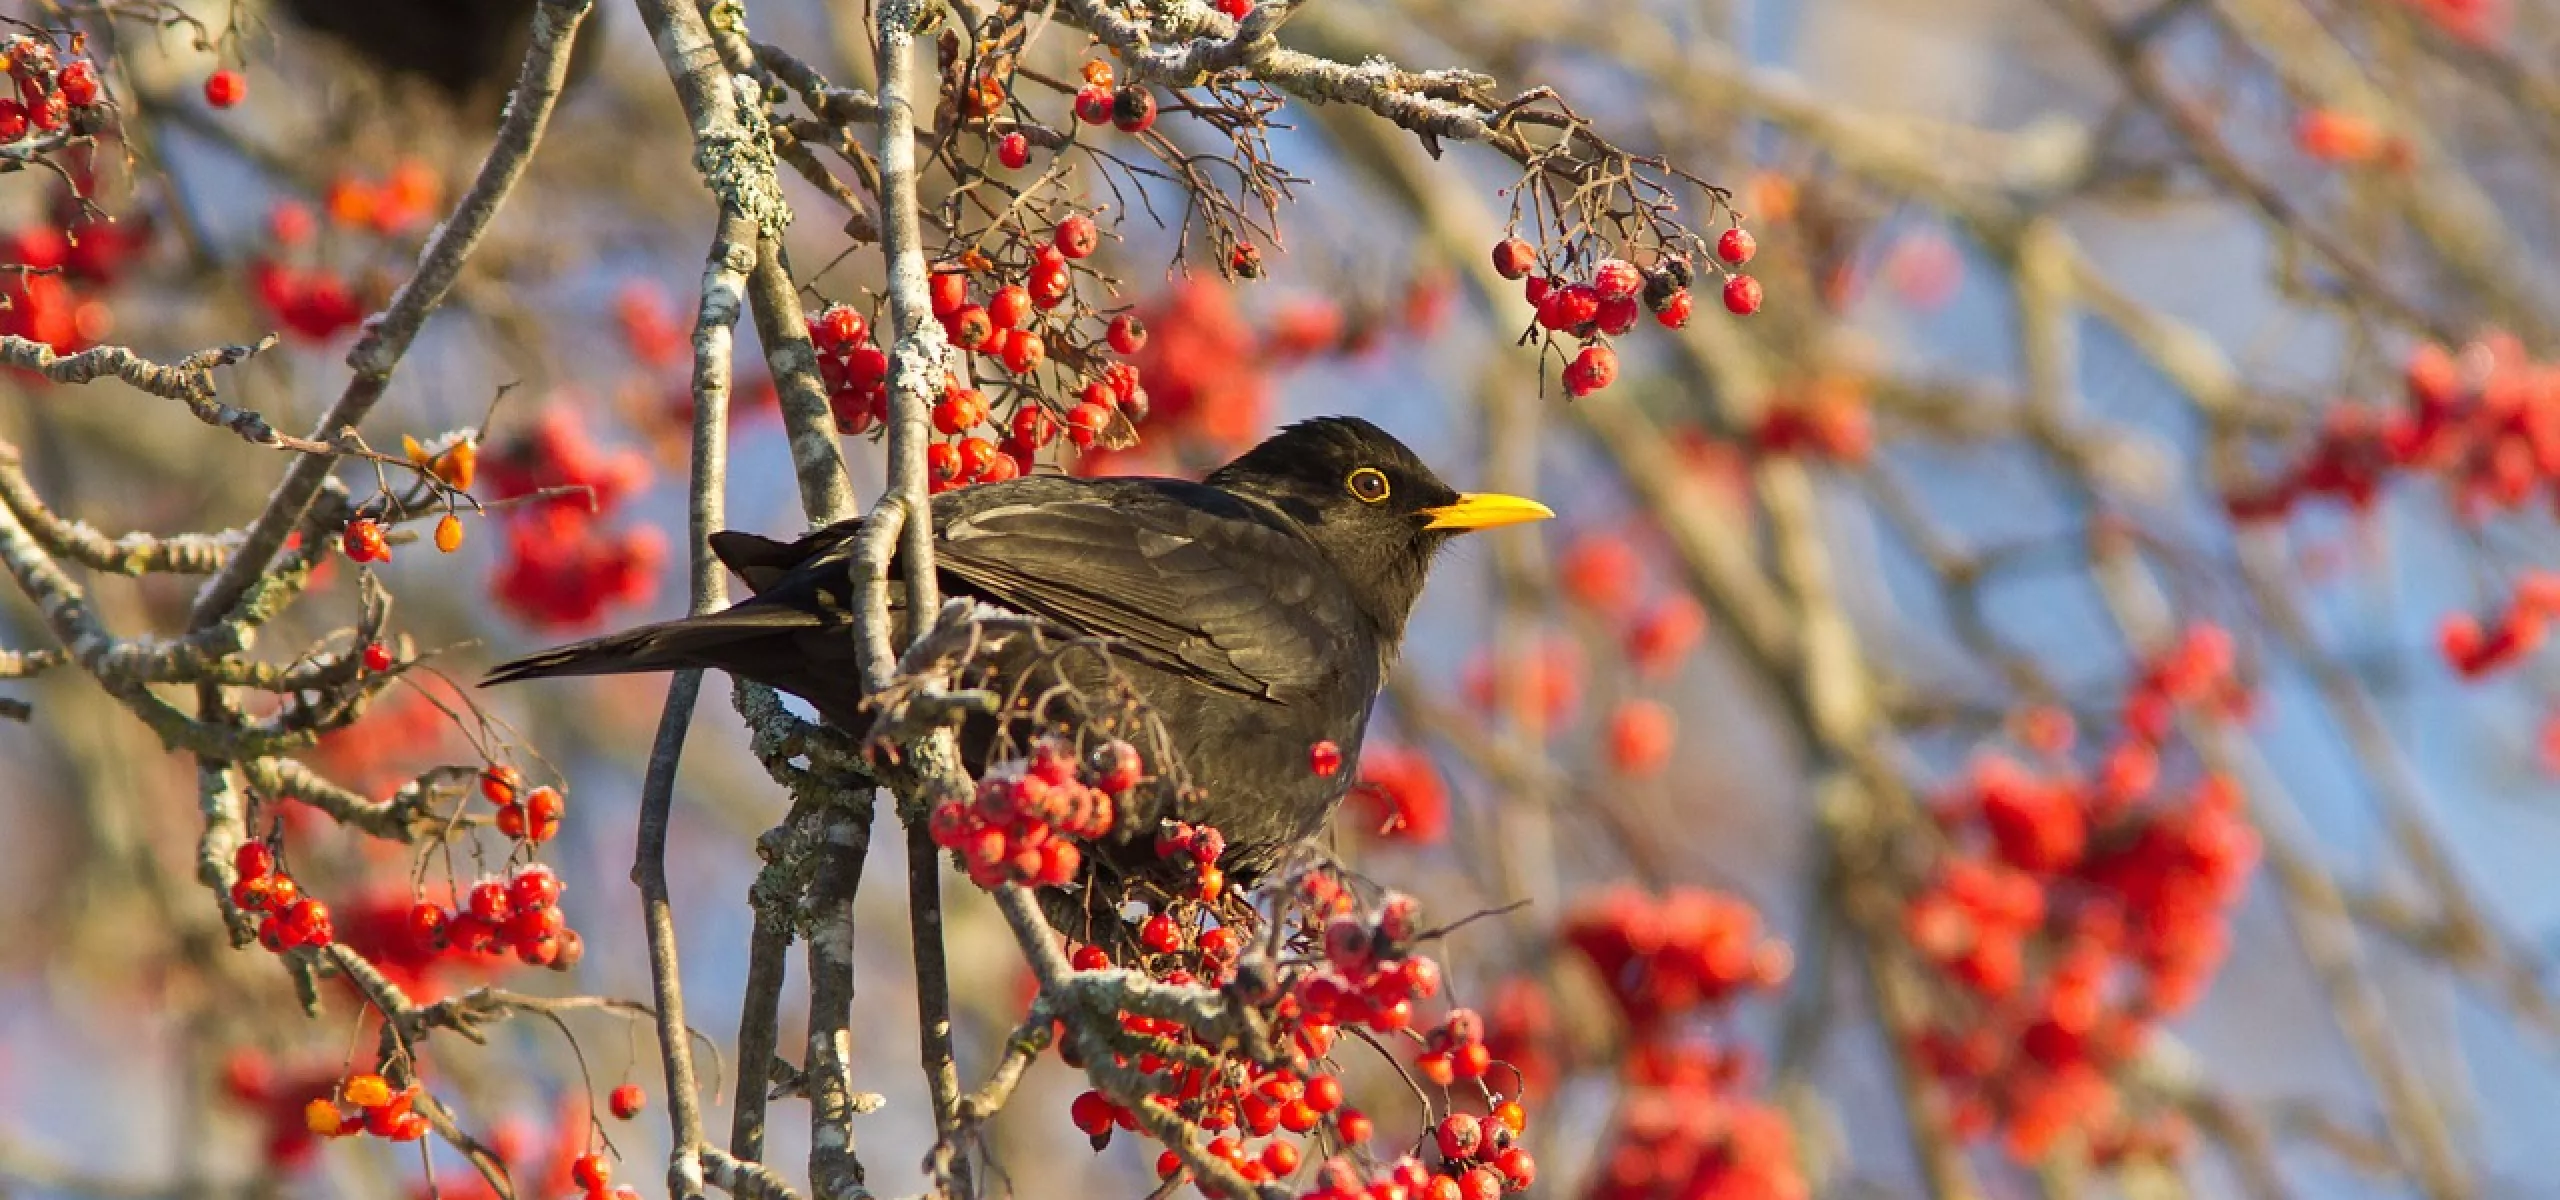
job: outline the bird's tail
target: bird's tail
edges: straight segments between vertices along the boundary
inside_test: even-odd
[[[816,623],[806,616],[772,606],[747,605],[715,613],[657,623],[562,646],[497,665],[481,682],[483,687],[540,678],[640,673],[727,666],[737,642],[782,632],[792,625]]]

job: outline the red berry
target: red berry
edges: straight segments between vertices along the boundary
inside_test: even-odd
[[[1079,404],[1069,412],[1066,422],[1070,439],[1080,448],[1090,448],[1109,426],[1112,414],[1108,408],[1089,402]]]
[[[1253,6],[1252,0],[1214,0],[1213,6],[1216,10],[1234,20],[1241,21],[1249,14]]]
[[[1763,290],[1757,279],[1745,274],[1736,274],[1726,281],[1723,291],[1723,301],[1728,311],[1736,315],[1751,315],[1759,310],[1763,301]]]
[[[445,910],[435,904],[420,902],[412,906],[406,921],[406,927],[416,947],[427,954],[440,953],[447,943],[449,918]]]
[[[1053,236],[1053,246],[1068,259],[1081,259],[1089,256],[1098,248],[1099,240],[1098,228],[1091,218],[1083,214],[1073,214],[1059,221]]]
[[[985,438],[972,436],[962,440],[958,447],[962,478],[982,481],[999,460],[1009,462],[993,443]]]
[[[998,332],[998,327],[987,309],[974,305],[964,305],[947,319],[947,331],[952,341],[964,348],[975,349],[982,348],[987,341]]]
[[[1008,169],[1019,170],[1028,164],[1030,157],[1030,143],[1025,135],[1017,132],[1004,135],[998,143],[997,156],[1000,163]]]
[[[1600,331],[1610,336],[1622,335],[1634,328],[1642,313],[1638,299],[1633,296],[1620,296],[1603,299],[1596,320]]]
[[[1534,247],[1524,240],[1514,237],[1498,242],[1491,253],[1494,269],[1505,279],[1518,280],[1528,274],[1536,265],[1537,255]]]
[[[330,911],[326,904],[314,897],[304,896],[281,914],[281,926],[290,944],[313,946],[325,945],[334,940]]]
[[[1510,1190],[1526,1190],[1534,1184],[1536,1177],[1535,1161],[1525,1148],[1514,1146],[1502,1152],[1494,1164]]]
[[[1015,374],[1025,374],[1035,369],[1046,360],[1045,344],[1038,334],[1015,328],[1004,333],[1001,359],[1007,370]]]
[[[1158,953],[1170,953],[1180,948],[1182,939],[1178,925],[1169,914],[1157,913],[1149,918],[1142,926],[1140,936],[1141,943],[1148,949]]]
[[[929,299],[932,312],[938,318],[948,318],[959,311],[966,303],[967,283],[966,276],[953,272],[940,272],[929,276]]]
[[[1635,298],[1644,286],[1644,276],[1633,264],[1621,259],[1609,258],[1602,261],[1595,266],[1591,286],[1602,300]]]
[[[1504,1184],[1502,1176],[1491,1167],[1477,1167],[1460,1178],[1459,1200],[1499,1200]]]
[[[473,886],[467,893],[466,906],[472,915],[492,924],[501,924],[512,915],[513,907],[507,883],[494,879],[484,879]]]
[[[928,447],[927,455],[929,472],[933,483],[939,487],[948,487],[960,481],[960,463],[957,449],[952,443],[936,442]]]
[[[867,333],[867,323],[861,314],[850,306],[839,304],[828,307],[812,324],[813,339],[823,347],[839,353],[864,340]]]
[[[546,909],[556,904],[563,891],[563,883],[548,866],[536,863],[519,868],[507,882],[507,898],[512,909],[519,911]]]
[[[1330,740],[1317,741],[1309,750],[1310,768],[1320,777],[1331,777],[1338,773],[1342,765],[1342,754],[1338,746]]]
[[[1073,104],[1075,114],[1079,120],[1087,124],[1098,125],[1109,123],[1114,119],[1115,94],[1112,88],[1098,84],[1089,84],[1076,92]]]
[[[1036,307],[1046,310],[1056,307],[1072,292],[1072,276],[1062,257],[1056,261],[1043,261],[1035,265],[1027,277],[1027,286]]]
[[[1261,253],[1256,245],[1250,242],[1239,242],[1231,252],[1228,266],[1231,273],[1244,279],[1258,279],[1264,274],[1264,268]]]
[[[1444,1158],[1454,1161],[1472,1160],[1483,1147],[1484,1137],[1481,1121],[1476,1117],[1466,1113],[1453,1113],[1441,1121],[1434,1131],[1435,1142]]]
[[[1334,1117],[1335,1128],[1345,1142],[1356,1145],[1368,1142],[1374,1134],[1374,1123],[1357,1109],[1343,1108]]]
[[[349,522],[342,535],[341,548],[348,558],[359,563],[386,561],[391,557],[383,527],[371,517],[358,517]]]
[[[618,1086],[609,1094],[609,1107],[616,1118],[624,1120],[631,1120],[644,1108],[646,1099],[643,1089],[635,1083],[625,1083]]]
[[[25,137],[30,130],[30,119],[26,107],[15,99],[0,99],[0,142],[15,142]]]
[[[1071,1103],[1070,1112],[1071,1119],[1078,1129],[1090,1136],[1097,1137],[1107,1134],[1113,1126],[1115,1105],[1098,1091],[1088,1090],[1077,1095]]]
[[[1260,1164],[1275,1178],[1284,1177],[1296,1171],[1301,1161],[1301,1151],[1295,1143],[1284,1140],[1275,1140],[1265,1145],[1260,1158]]]
[[[1618,370],[1617,359],[1613,349],[1606,345],[1595,343],[1584,346],[1563,373],[1562,382],[1568,395],[1578,398],[1607,387],[1616,379]]]
[[[572,1162],[570,1170],[572,1181],[579,1187],[590,1192],[604,1191],[610,1184],[612,1173],[610,1162],[600,1154],[590,1153],[578,1157]]]
[[[1718,257],[1727,263],[1738,266],[1749,262],[1756,253],[1756,240],[1751,233],[1740,227],[1728,228],[1721,234],[1715,246]]]
[[[392,653],[385,645],[379,642],[368,642],[363,646],[361,654],[362,664],[366,671],[376,673],[387,671],[394,665]]]
[[[74,107],[87,107],[97,102],[100,92],[99,83],[94,65],[86,59],[72,61],[64,67],[57,78],[57,84],[66,102]]]
[[[1343,1090],[1337,1078],[1329,1074],[1317,1074],[1307,1080],[1304,1098],[1309,1107],[1320,1114],[1334,1112],[1343,1102]]]
[[[1078,970],[1097,970],[1108,969],[1111,965],[1108,954],[1099,947],[1089,945],[1078,948],[1071,958],[1071,966]]]
[[[1674,292],[1665,300],[1656,313],[1656,319],[1665,328],[1677,329],[1685,326],[1692,314],[1694,304],[1692,294],[1684,288]]]
[[[1057,422],[1043,409],[1035,403],[1027,403],[1016,411],[1011,423],[1012,440],[1024,447],[1034,450],[1044,448],[1053,441],[1058,430]]]
[[[1114,352],[1125,356],[1137,354],[1145,345],[1147,337],[1146,325],[1134,316],[1124,314],[1111,320],[1107,333],[1107,339]]]
[[[1157,102],[1150,91],[1141,85],[1132,84],[1118,90],[1114,95],[1112,122],[1121,132],[1134,134],[1145,132],[1155,122],[1158,111]]]
[[[1612,714],[1608,731],[1612,766],[1623,775],[1640,778],[1656,775],[1669,761],[1676,738],[1676,720],[1671,709],[1651,700],[1638,699],[1625,702]]]
[[[488,767],[481,773],[480,788],[483,795],[494,804],[506,804],[514,801],[522,784],[521,773],[510,765],[499,764]]]
[[[273,873],[276,861],[273,849],[264,842],[253,841],[244,843],[237,848],[234,854],[234,866],[240,880],[251,880],[265,877]]]
[[[214,71],[208,78],[204,86],[204,94],[209,105],[216,108],[228,108],[237,104],[245,95],[245,78],[237,71],[226,68]]]

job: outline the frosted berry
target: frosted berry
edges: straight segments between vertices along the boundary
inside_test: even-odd
[[[1591,283],[1593,290],[1604,300],[1636,297],[1644,285],[1644,276],[1633,264],[1621,259],[1609,258],[1601,261],[1595,268]]]

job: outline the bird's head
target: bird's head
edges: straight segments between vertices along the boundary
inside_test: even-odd
[[[1209,476],[1206,482],[1276,508],[1298,524],[1354,590],[1360,603],[1391,637],[1399,634],[1422,588],[1434,552],[1460,533],[1549,518],[1553,512],[1535,501],[1493,493],[1461,493],[1444,482],[1402,442],[1370,422],[1355,417],[1323,417],[1290,425]]]

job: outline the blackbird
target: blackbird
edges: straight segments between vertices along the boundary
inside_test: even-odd
[[[1189,787],[1128,808],[1110,845],[1088,860],[1100,872],[1134,877],[1151,871],[1154,824],[1163,816],[1218,827],[1227,843],[1219,865],[1233,883],[1249,883],[1325,825],[1353,778],[1368,712],[1390,670],[1434,553],[1458,533],[1551,517],[1544,505],[1507,495],[1457,493],[1394,437],[1363,419],[1329,416],[1292,425],[1197,483],[1166,478],[1033,476],[946,492],[932,500],[940,589],[1037,618],[1099,649],[1081,657],[1018,651],[986,669],[1016,697],[1014,716],[1054,729],[1058,711],[1023,712],[1028,697],[1093,697],[1115,691],[1140,701],[1161,737],[1134,737],[1152,780],[1180,779]],[[713,535],[712,550],[756,591],[753,598],[717,613],[651,625],[518,659],[496,668],[486,681],[717,667],[807,699],[827,722],[860,736],[866,730],[848,571],[856,523],[847,520],[785,543],[736,532]],[[962,757],[975,775],[1002,743],[992,718],[962,732]],[[1312,757],[1324,741],[1338,749],[1339,765],[1324,771]]]

